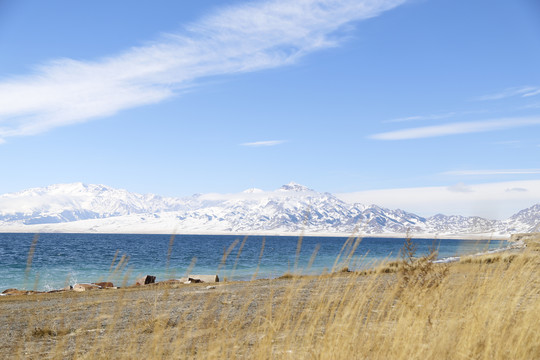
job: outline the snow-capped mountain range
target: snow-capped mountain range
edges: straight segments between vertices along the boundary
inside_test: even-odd
[[[150,194],[142,195],[102,185],[74,183],[53,185],[43,188],[34,188],[15,193],[0,195],[0,232],[92,232],[115,233],[219,233],[272,234],[311,233],[328,234],[403,234],[407,232],[414,234],[448,235],[477,234],[507,236],[514,233],[535,231],[540,221],[540,203],[521,211],[506,220],[490,220],[478,217],[448,216],[440,214],[426,218],[401,210],[392,210],[373,205],[349,204],[328,193],[320,193],[299,184],[290,183],[274,191],[251,189],[235,194],[199,194],[186,198],[171,198]]]

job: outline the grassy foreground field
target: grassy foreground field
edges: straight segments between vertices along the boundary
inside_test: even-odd
[[[24,296],[5,296],[0,298],[0,357],[7,359],[179,359],[187,358],[306,359],[540,359],[540,247],[537,240],[528,240],[528,247],[518,252],[495,254],[465,259],[453,264],[432,264],[428,258],[414,259],[412,248],[406,248],[404,259],[367,272],[341,272],[313,277],[285,276],[279,279],[219,283],[213,288],[207,288],[207,284],[173,285],[152,285],[114,290],[97,290],[80,293],[70,292]]]

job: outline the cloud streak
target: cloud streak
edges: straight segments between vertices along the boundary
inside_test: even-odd
[[[272,140],[270,141],[266,141],[250,142],[241,144],[241,146],[254,147],[266,147],[279,145],[284,143],[286,141],[282,140]]]
[[[149,45],[131,48],[117,55],[90,61],[79,61],[71,59],[58,59],[37,67],[34,73],[7,79],[0,82],[0,138],[38,134],[56,127],[69,125],[111,115],[128,108],[157,103],[172,97],[206,77],[250,72],[289,65],[306,55],[318,50],[338,45],[340,39],[339,30],[352,22],[374,17],[403,3],[406,0],[302,0],[298,1],[270,0],[228,7],[187,26],[181,32],[164,35]]]
[[[481,96],[474,100],[481,101],[485,101],[498,100],[506,98],[518,96],[519,97],[528,97],[535,96],[540,94],[540,87],[534,86],[525,86],[521,87],[516,87],[508,88],[498,93]]]
[[[392,119],[383,121],[383,123],[394,123],[415,121],[436,120],[446,119],[449,118],[453,118],[466,115],[486,113],[486,110],[470,110],[472,111],[450,112],[442,113],[438,114],[422,115],[411,116]]]
[[[446,136],[472,133],[476,133],[494,131],[527,126],[540,125],[540,116],[535,117],[528,117],[506,118],[493,120],[468,122],[451,123],[439,125],[412,128],[374,134],[367,137],[376,140],[405,140]]]
[[[444,119],[448,118],[453,117],[458,113],[454,112],[449,112],[447,113],[439,114],[423,115],[411,116],[392,119],[383,121],[383,123],[387,123],[406,122],[413,121],[434,120]]]

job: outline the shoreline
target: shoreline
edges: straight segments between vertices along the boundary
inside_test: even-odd
[[[516,240],[518,241],[511,242],[511,244],[505,247],[481,252],[468,255],[457,256],[453,256],[440,259],[432,261],[435,263],[449,263],[456,262],[460,261],[463,257],[470,257],[472,258],[499,253],[518,251],[525,250],[526,246],[525,242],[521,240]]]
[[[355,238],[387,238],[404,239],[408,238],[417,239],[461,240],[468,240],[472,241],[485,240],[502,240],[511,241],[512,234],[500,235],[496,235],[489,233],[445,233],[441,234],[421,233],[377,233],[373,234],[363,233],[354,234],[343,232],[290,232],[276,231],[234,232],[220,231],[210,232],[186,231],[182,232],[154,231],[138,231],[112,232],[106,231],[102,232],[94,231],[28,231],[31,229],[10,229],[6,230],[0,229],[0,234],[7,234],[11,233],[24,234],[53,234],[57,233],[66,234],[89,234],[112,235],[168,235],[181,236],[186,235],[209,236],[264,236],[289,237],[332,237]]]
[[[462,258],[467,257],[473,258],[492,254],[516,251],[523,251],[526,247],[526,243],[522,240],[511,242],[508,246],[466,255],[456,256],[451,256],[431,261],[432,263],[437,264],[452,263],[459,262]],[[48,294],[58,292],[68,292],[72,291],[72,286],[71,289],[55,289],[47,291],[25,290],[19,290],[23,292],[28,292],[26,295]],[[270,281],[275,280],[286,274],[279,275],[281,276],[266,278],[260,278],[248,280],[239,280],[227,281],[229,282],[249,284],[255,281],[264,280]],[[180,281],[177,279],[166,279],[156,282],[155,285]],[[10,296],[14,294],[4,294],[3,292],[10,289],[0,289],[0,296]],[[294,276],[319,276],[323,274],[313,275],[301,275],[290,274]],[[133,288],[135,285],[129,285],[124,288]],[[375,263],[372,268],[366,270],[372,270],[376,268]],[[355,273],[355,270],[350,271]],[[98,290],[104,290],[104,288]],[[249,276],[251,279],[252,275]]]

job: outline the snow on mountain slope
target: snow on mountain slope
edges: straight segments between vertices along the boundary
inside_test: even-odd
[[[181,209],[183,204],[179,199],[165,198],[151,194],[143,195],[131,193],[125,190],[117,189],[102,185],[88,185],[79,183],[53,185],[43,188],[34,188],[11,194],[0,195],[0,221],[28,224],[55,223],[127,215],[133,213],[140,213],[168,211]]]
[[[399,209],[395,210],[386,209],[375,205],[371,205],[364,210],[356,223],[363,228],[358,229],[366,233],[383,233],[387,232],[392,233],[423,232],[425,219],[412,213],[409,213]]]
[[[514,233],[532,232],[536,232],[540,231],[540,203],[526,209],[520,211],[512,216],[508,219],[503,222],[503,227],[508,231]]]
[[[511,233],[532,231],[540,223],[540,204],[524,210],[504,221],[497,221],[474,217],[436,215],[427,219],[405,211],[385,209],[376,205],[348,204],[328,193],[321,193],[295,183],[287,184],[274,191],[251,189],[235,194],[198,194],[188,198],[166,198],[151,194],[142,195],[102,185],[89,185],[75,183],[30,189],[12,194],[0,195],[0,231],[30,231],[123,232],[149,232],[206,233],[210,232],[271,233],[322,233],[371,234],[410,233],[443,234],[486,234],[507,235]]]
[[[453,215],[449,216],[438,214],[427,219],[426,226],[431,232],[438,233],[457,233],[461,232],[472,233],[489,233],[500,232],[499,222],[478,217],[466,217],[458,215]]]

